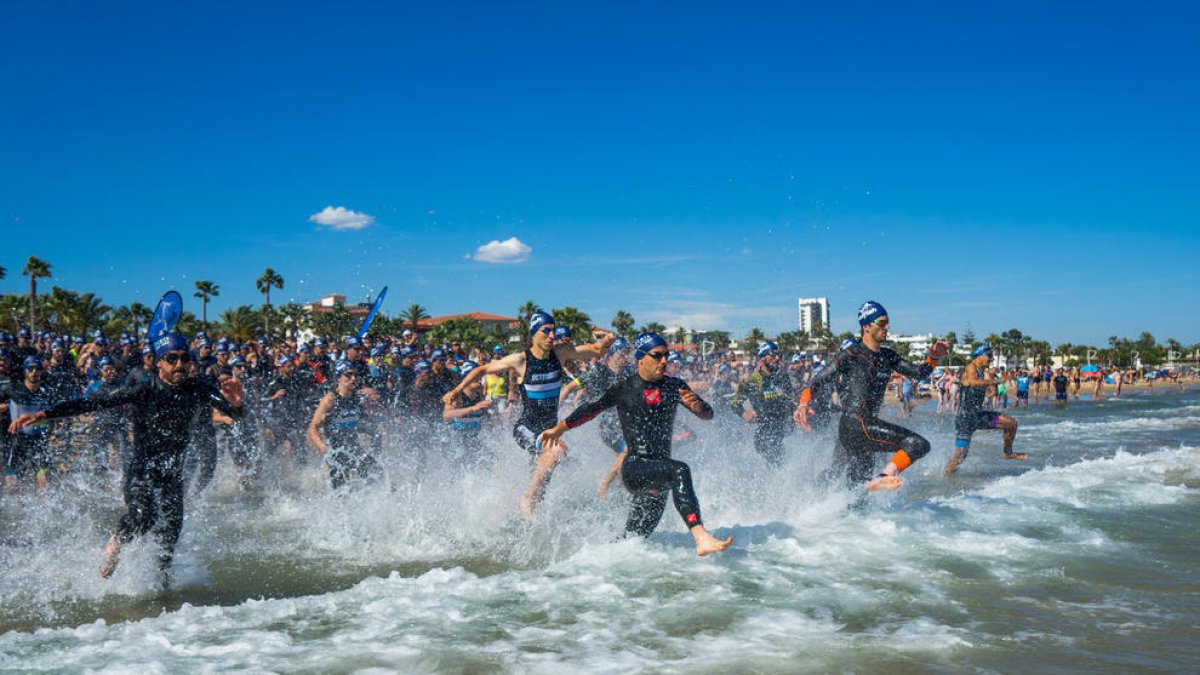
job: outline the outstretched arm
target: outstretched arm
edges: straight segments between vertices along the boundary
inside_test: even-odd
[[[487,374],[507,372],[521,372],[525,364],[525,352],[518,352],[507,356],[499,360],[490,362],[474,369],[449,392],[442,397],[442,402],[448,404],[455,400],[470,383],[477,381]]]
[[[560,361],[567,360],[586,360],[603,357],[616,339],[614,333],[606,332],[600,341],[577,347],[570,344],[555,346],[554,350]]]

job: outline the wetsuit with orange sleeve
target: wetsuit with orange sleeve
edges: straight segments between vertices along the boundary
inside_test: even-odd
[[[654,382],[646,381],[636,373],[615,383],[597,400],[581,405],[564,420],[568,429],[575,428],[600,415],[603,411],[615,407],[628,447],[628,454],[622,466],[622,481],[634,497],[626,525],[626,532],[645,536],[654,531],[662,516],[669,492],[673,497],[675,506],[688,528],[701,524],[699,503],[695,493],[687,464],[671,458],[673,426],[677,406],[681,404],[680,391],[690,390],[686,382],[672,376]],[[707,403],[701,401],[702,406],[711,410]]]
[[[877,453],[889,453],[891,461],[902,471],[929,452],[930,444],[925,438],[901,426],[879,419],[878,414],[883,402],[887,386],[893,371],[917,381],[928,377],[935,364],[931,358],[918,365],[910,362],[885,347],[875,353],[860,343],[844,350],[810,382],[810,390],[821,390],[834,385],[841,399],[842,415],[839,421],[837,458],[844,466],[849,483],[853,485],[868,481],[875,470]]]

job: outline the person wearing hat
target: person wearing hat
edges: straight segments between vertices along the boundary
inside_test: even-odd
[[[978,346],[972,351],[971,360],[963,369],[960,380],[959,406],[955,418],[956,439],[954,452],[945,469],[946,476],[954,474],[966,459],[974,432],[978,430],[999,429],[1003,431],[1003,458],[1008,459],[1027,460],[1027,453],[1014,453],[1013,446],[1018,426],[1016,419],[995,411],[983,409],[988,388],[997,385],[995,377],[987,377],[987,369],[991,362],[992,347],[985,343]]]
[[[836,460],[851,486],[865,482],[868,490],[895,490],[903,485],[900,473],[929,452],[930,444],[925,438],[908,429],[878,418],[892,372],[917,380],[927,378],[950,346],[942,341],[936,342],[921,365],[911,363],[883,345],[888,335],[890,320],[885,308],[876,301],[868,301],[859,308],[860,342],[835,355],[829,364],[814,375],[795,412],[797,424],[805,425],[814,390],[835,386],[842,404],[842,414],[839,420]],[[882,472],[872,478],[877,457],[884,452],[889,458]]]
[[[483,422],[493,402],[484,393],[480,382],[477,378],[467,387],[463,389],[455,399],[444,404],[443,419],[450,423],[454,437],[462,451],[464,458],[470,460],[478,457],[480,448],[479,437]],[[466,360],[460,367],[461,377],[466,378],[478,365],[475,361]]]
[[[121,518],[102,555],[100,575],[106,579],[115,572],[123,545],[154,528],[162,548],[158,563],[164,574],[168,573],[183,522],[185,483],[183,472],[183,458],[191,437],[192,421],[199,411],[215,408],[234,418],[243,417],[242,391],[235,379],[223,383],[219,389],[208,382],[192,376],[190,368],[192,358],[186,339],[178,333],[168,333],[156,339],[157,377],[143,383],[117,388],[105,394],[63,402],[44,411],[22,414],[9,425],[11,433],[55,419],[127,405],[133,428],[133,448],[123,484],[127,511]]]
[[[308,425],[308,439],[324,457],[333,490],[341,489],[351,478],[370,479],[383,473],[382,469],[374,455],[363,448],[359,437],[364,405],[358,391],[358,370],[351,361],[343,359],[333,365],[334,388],[321,399]]]
[[[513,408],[509,406],[515,399],[515,389],[510,386],[510,381],[514,375],[509,371],[494,373],[484,375],[484,391],[493,404],[488,413],[495,415],[507,415]],[[495,361],[503,358],[505,354],[502,346],[498,344],[493,346],[491,360]]]
[[[513,429],[513,438],[537,461],[529,486],[520,498],[521,509],[527,518],[532,518],[535,506],[543,498],[546,485],[558,463],[565,457],[566,445],[557,441],[545,447],[539,441],[539,434],[557,423],[560,390],[566,378],[562,363],[571,361],[585,361],[604,356],[616,337],[606,332],[599,342],[577,347],[571,344],[555,345],[553,337],[555,323],[552,316],[544,312],[537,312],[531,315],[529,324],[530,346],[522,352],[509,355],[475,369],[443,398],[448,402],[474,381],[488,374],[512,372],[520,389],[522,411]]]
[[[718,540],[703,526],[699,504],[692,482],[690,468],[686,463],[671,458],[673,425],[677,407],[681,405],[701,419],[712,420],[713,409],[691,390],[684,380],[666,375],[667,344],[657,333],[646,332],[639,335],[634,344],[637,371],[614,384],[596,401],[582,405],[561,422],[540,434],[543,446],[551,446],[568,430],[580,426],[610,408],[616,408],[628,449],[628,454],[621,468],[622,481],[634,497],[625,527],[626,534],[647,536],[655,530],[663,514],[669,495],[673,497],[676,508],[693,538],[697,555],[703,556],[726,550],[733,539]]]
[[[300,464],[306,463],[308,445],[305,439],[308,419],[308,388],[297,374],[296,363],[291,356],[284,354],[278,357],[273,375],[265,385],[264,391],[269,407],[267,413],[268,425],[263,434],[273,448],[284,448],[284,452]]]
[[[141,360],[140,365],[131,369],[126,376],[124,382],[127,385],[134,384],[151,379],[157,375],[157,371],[155,354],[152,344],[141,348]]]
[[[782,366],[782,356],[776,342],[765,340],[759,344],[757,351],[758,361],[753,372],[739,384],[736,395],[730,401],[735,411],[740,413],[745,421],[754,424],[753,438],[756,451],[772,465],[779,465],[783,459],[783,438],[791,426],[794,390],[789,376]],[[746,402],[750,404],[751,410],[742,412]]]
[[[93,416],[92,430],[88,443],[92,451],[92,469],[98,473],[104,473],[112,468],[123,466],[128,460],[128,427],[122,410],[110,408],[97,411]],[[107,395],[123,384],[116,362],[111,356],[103,356],[97,363],[101,377],[89,384],[84,393],[85,397],[92,398]]]
[[[50,471],[55,467],[49,440],[49,427],[43,423],[30,426],[8,430],[13,436],[5,453],[3,470],[6,489],[13,489],[19,479],[32,477],[41,493],[48,489]],[[22,359],[20,373],[0,389],[0,414],[6,413],[10,419],[14,420],[49,409],[54,402],[51,391],[44,385],[46,371],[44,362],[39,355],[28,355]]]

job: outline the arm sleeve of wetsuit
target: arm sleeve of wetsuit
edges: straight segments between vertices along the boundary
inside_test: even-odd
[[[680,380],[678,387],[679,391],[689,391],[694,395],[701,406],[702,411],[710,415],[714,413],[712,406],[691,388],[686,381]],[[683,405],[681,400],[679,405]]]
[[[218,388],[207,382],[196,381],[213,407],[217,408],[221,412],[235,419],[242,419],[245,415],[245,411],[244,406],[235,407],[227,400]]]
[[[117,387],[88,397],[69,400],[58,404],[45,411],[47,419],[61,418],[137,402],[144,396],[145,386],[136,384]]]
[[[617,398],[617,385],[610,387],[596,402],[586,403],[575,410],[564,420],[568,429],[573,429],[584,424],[597,416],[605,410],[614,406]]]
[[[911,379],[918,380],[928,377],[932,372],[937,362],[931,358],[927,358],[918,365],[904,359],[892,352],[892,370]]]

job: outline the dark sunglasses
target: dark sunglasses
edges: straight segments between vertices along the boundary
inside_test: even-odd
[[[170,365],[175,365],[179,363],[183,363],[185,364],[191,362],[192,358],[189,353],[168,353],[160,359]]]
[[[549,326],[538,329],[538,332],[545,334],[552,334],[555,328],[551,326]]]
[[[670,352],[662,351],[664,352],[647,352],[644,356],[660,361],[667,358]]]

